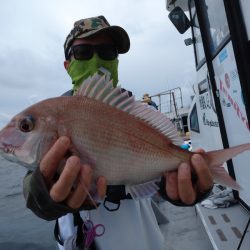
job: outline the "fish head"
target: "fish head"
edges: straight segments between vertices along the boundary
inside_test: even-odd
[[[56,122],[56,120],[52,113],[42,105],[33,105],[22,112],[13,117],[9,123],[0,131],[0,154],[5,158],[10,161],[16,162],[32,170],[38,165],[43,156],[53,144],[58,137]]]

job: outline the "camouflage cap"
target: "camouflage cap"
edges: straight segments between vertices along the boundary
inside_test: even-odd
[[[74,23],[74,27],[66,38],[64,45],[65,58],[67,59],[69,55],[69,50],[71,46],[75,39],[83,38],[88,37],[104,32],[110,35],[110,36],[114,42],[117,47],[118,53],[125,53],[129,50],[130,44],[130,40],[128,35],[126,31],[122,28],[118,26],[110,26],[110,25],[104,16],[96,16],[98,17],[93,17],[79,20]]]

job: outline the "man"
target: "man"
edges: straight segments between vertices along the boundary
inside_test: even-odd
[[[147,93],[143,95],[142,101],[143,103],[147,103],[148,105],[152,106],[156,109],[158,110],[158,107],[154,101],[152,101],[151,96],[150,98],[149,93],[148,95]]]
[[[132,200],[130,196],[126,194],[124,186],[112,187],[107,187],[105,177],[99,177],[96,184],[98,196],[102,199],[106,197],[105,202],[96,209],[89,200],[86,190],[90,188],[92,181],[92,171],[91,166],[81,164],[79,158],[70,152],[70,138],[60,137],[41,161],[39,168],[33,173],[29,172],[24,181],[24,194],[27,201],[27,205],[36,215],[47,220],[58,219],[56,225],[56,235],[61,249],[81,249],[84,236],[82,229],[83,220],[89,219],[95,224],[104,224],[105,232],[103,236],[95,238],[94,244],[91,245],[91,249],[119,250],[136,249],[164,249],[164,240],[157,223],[151,204],[151,199]],[[64,47],[66,60],[63,65],[72,79],[73,91],[77,90],[84,79],[98,71],[109,73],[116,87],[118,80],[118,54],[125,53],[129,50],[130,44],[129,38],[125,30],[117,26],[111,26],[103,16],[80,20],[74,24],[74,27],[66,39]],[[165,173],[160,184],[160,195],[175,204],[180,205],[192,205],[209,192],[213,184],[211,175],[203,158],[197,154],[192,157],[192,166],[197,177],[197,181],[193,184],[191,174],[191,166],[186,163],[180,164],[178,171]],[[64,168],[59,177],[56,169],[64,163]]]

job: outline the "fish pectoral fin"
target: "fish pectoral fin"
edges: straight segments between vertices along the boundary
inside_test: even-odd
[[[130,193],[129,194],[133,197],[132,198],[136,200],[144,198],[152,197],[159,189],[159,186],[155,183],[160,180],[156,180],[145,183],[129,186],[127,184],[126,189],[126,194]]]

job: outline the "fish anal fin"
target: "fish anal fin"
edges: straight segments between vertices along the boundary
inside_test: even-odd
[[[158,181],[156,180],[154,181],[153,181],[141,184],[130,186],[126,186],[126,193],[129,193],[132,197],[132,198],[136,200],[144,198],[147,198],[153,196],[159,190],[159,186],[154,182]]]

